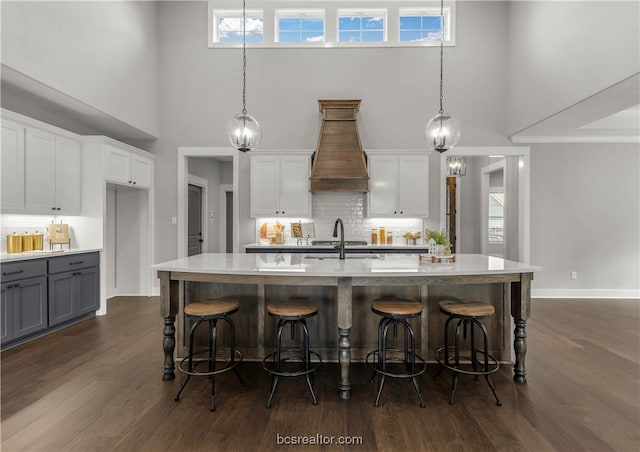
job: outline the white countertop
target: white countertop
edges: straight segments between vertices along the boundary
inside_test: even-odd
[[[218,274],[243,275],[323,276],[327,277],[371,277],[394,276],[438,276],[525,273],[541,271],[542,267],[483,255],[471,254],[456,254],[456,262],[442,263],[432,263],[427,259],[420,261],[418,254],[349,255],[345,260],[339,260],[337,254],[304,254],[282,253],[278,254],[266,253],[247,254],[241,253],[217,253],[215,254],[202,254],[152,265],[153,269],[160,271],[188,272]]]
[[[93,252],[98,252],[103,251],[100,249],[66,249],[62,250],[42,250],[18,253],[0,253],[0,262],[3,263],[33,259],[46,258],[60,256]]]

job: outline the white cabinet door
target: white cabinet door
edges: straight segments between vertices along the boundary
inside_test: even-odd
[[[131,153],[128,151],[105,143],[104,148],[104,158],[105,178],[106,180],[118,183],[127,184],[131,183]]]
[[[25,211],[31,213],[55,213],[57,210],[55,195],[55,136],[51,134],[35,129],[27,128],[25,146]]]
[[[132,154],[131,159],[131,179],[133,184],[145,188],[151,188],[153,184],[153,164],[152,160],[136,154]]]
[[[378,155],[369,157],[370,191],[368,195],[368,217],[428,217],[428,155],[416,155],[394,156]]]
[[[2,120],[2,138],[0,151],[1,179],[0,196],[1,194],[0,209],[4,212],[23,212],[25,207],[25,195],[24,191],[25,171],[24,161],[25,155],[24,149],[25,133],[25,127],[19,124],[6,120]]]
[[[400,215],[411,217],[428,217],[428,156],[409,156],[407,157],[399,157],[398,172],[398,209]]]
[[[398,191],[397,170],[398,161],[396,157],[390,156],[369,156],[368,161],[368,168],[370,189],[368,197],[368,216],[392,216],[397,208],[397,195]]]
[[[278,185],[279,171],[279,158],[274,156],[252,156],[250,162],[250,199],[251,209],[251,217],[272,216],[279,215],[279,189]]]
[[[55,185],[56,211],[61,214],[72,215],[80,214],[81,210],[81,192],[82,164],[81,147],[79,142],[60,137],[56,137],[55,180]]]
[[[307,156],[280,157],[280,174],[279,178],[280,198],[280,214],[287,216],[298,216],[311,217],[311,195],[309,191],[309,184],[310,162]]]

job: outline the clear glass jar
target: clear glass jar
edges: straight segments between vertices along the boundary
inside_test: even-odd
[[[376,245],[378,241],[378,236],[377,229],[371,229],[371,243],[372,245]]]
[[[394,232],[390,231],[386,234],[386,244],[388,245],[392,245],[393,243],[393,233]]]
[[[386,244],[386,231],[385,227],[380,227],[379,230],[379,241],[381,245]]]

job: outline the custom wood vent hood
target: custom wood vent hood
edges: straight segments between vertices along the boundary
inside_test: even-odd
[[[356,120],[356,114],[359,109],[361,100],[318,100],[319,108],[323,116],[317,147],[314,153],[310,179],[310,192],[368,192],[368,176],[365,155],[359,137]]]

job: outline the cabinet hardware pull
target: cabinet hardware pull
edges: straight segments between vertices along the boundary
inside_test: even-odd
[[[15,288],[19,288],[21,286],[20,283],[17,283],[12,286]]]
[[[55,211],[56,209],[56,207],[53,207],[50,209]]]
[[[20,271],[8,272],[3,272],[3,276],[14,275],[19,274],[24,272],[24,270],[18,270]]]
[[[73,262],[70,262],[69,265],[78,265],[84,263],[84,261],[77,261]]]

